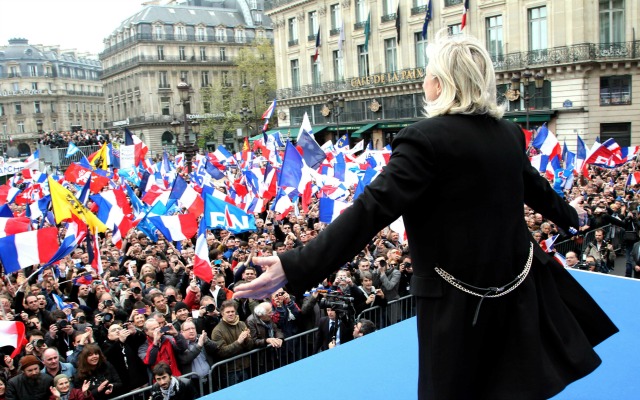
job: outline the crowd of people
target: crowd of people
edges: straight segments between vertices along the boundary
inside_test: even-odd
[[[293,353],[283,339],[316,327],[320,328],[312,352],[329,349],[376,330],[376,325],[368,320],[356,320],[355,316],[367,308],[380,306],[407,294],[412,268],[407,246],[400,243],[397,232],[384,231],[350,263],[306,293],[292,294],[282,289],[265,299],[232,299],[233,287],[256,278],[263,271],[251,262],[253,256],[262,256],[304,245],[318,233],[320,226],[314,213],[277,221],[270,212],[256,220],[257,231],[234,235],[224,230],[209,232],[207,239],[214,279],[205,283],[193,275],[194,244],[191,240],[178,244],[162,239],[152,243],[143,232],[131,230],[125,239],[121,250],[112,245],[109,232],[101,240],[102,277],[90,265],[88,252],[80,246],[55,268],[49,268],[27,280],[30,268],[8,276],[1,285],[2,319],[21,321],[26,325],[27,343],[15,359],[9,358],[10,349],[3,348],[4,360],[0,374],[1,399],[22,399],[75,398],[70,393],[101,399],[111,398],[152,383],[177,385],[175,378],[187,374],[206,379],[213,363],[262,347],[271,347],[275,358],[282,352]],[[345,296],[354,298],[346,310],[319,309],[320,297]],[[248,357],[222,378],[226,386],[247,379]],[[192,387],[180,383],[180,392],[193,396]],[[168,386],[152,389],[157,392],[169,390]],[[66,303],[62,307],[56,300],[56,295]]]
[[[50,146],[52,148],[67,148],[71,142],[78,146],[96,146],[101,145],[106,142],[109,143],[112,139],[108,131],[92,130],[83,130],[74,132],[54,131],[44,133],[38,141],[39,144]]]

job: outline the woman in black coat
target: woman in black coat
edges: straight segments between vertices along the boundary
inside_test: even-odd
[[[91,393],[96,400],[104,400],[115,397],[122,393],[122,384],[119,375],[111,363],[107,361],[99,346],[95,344],[87,344],[78,357],[78,367],[74,381],[74,387],[82,387],[84,381],[89,381]]]
[[[523,205],[527,204],[566,231],[575,231],[578,226],[577,213],[561,199],[531,165],[525,153],[524,135],[518,126],[502,119],[503,109],[496,104],[495,78],[491,58],[480,42],[467,36],[455,38],[440,37],[430,45],[424,84],[427,118],[401,131],[392,144],[393,150],[389,163],[363,194],[315,239],[303,247],[274,257],[254,259],[254,263],[268,266],[267,272],[249,284],[236,288],[235,297],[261,298],[287,282],[293,293],[312,286],[353,257],[380,230],[402,216],[407,234],[414,272],[410,291],[416,296],[420,367],[418,387],[419,399],[542,399],[555,395],[572,382],[592,372],[602,362],[592,348],[616,332],[617,328],[571,275],[532,241],[524,219]]]
[[[100,346],[103,351],[106,358],[113,366],[117,372],[122,383],[122,392],[128,392],[132,390],[149,384],[149,375],[147,371],[147,367],[143,364],[137,353],[138,347],[146,341],[146,336],[143,332],[136,329],[130,322],[125,329],[118,324],[114,324],[109,327],[106,340],[100,343]]]

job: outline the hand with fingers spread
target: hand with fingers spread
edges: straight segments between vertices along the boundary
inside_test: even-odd
[[[285,285],[287,281],[280,259],[276,256],[271,256],[267,257],[254,257],[253,263],[262,266],[265,271],[257,278],[250,282],[240,285],[235,289],[234,298],[250,298],[259,299],[269,297],[277,289]]]

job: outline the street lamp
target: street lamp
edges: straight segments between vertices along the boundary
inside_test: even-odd
[[[340,137],[339,128],[339,118],[343,111],[345,106],[345,100],[343,96],[339,95],[335,95],[332,97],[328,98],[326,102],[326,106],[328,109],[330,114],[334,116],[336,124],[336,134],[338,138]]]
[[[188,106],[190,99],[190,94],[191,86],[186,82],[183,79],[177,86],[183,108],[183,114],[184,118],[183,122],[184,126],[184,143],[178,142],[177,151],[185,154],[187,170],[190,175],[192,163],[191,162],[194,156],[198,151],[197,143],[191,143],[189,136],[189,122],[187,117],[188,111]]]
[[[539,72],[534,75],[531,71],[525,70],[522,74],[522,78],[518,73],[514,73],[511,79],[511,89],[515,91],[519,91],[520,87],[520,83],[522,80],[524,92],[524,95],[522,95],[522,99],[524,100],[526,116],[526,129],[529,130],[529,113],[530,109],[529,105],[530,101],[534,98],[539,94],[539,90],[543,88],[544,84],[545,76],[543,72]],[[535,94],[529,94],[528,85],[532,77],[534,78],[535,86]]]
[[[249,108],[245,107],[243,107],[239,112],[241,119],[244,124],[246,128],[247,134],[247,138],[249,138],[250,126],[251,121],[251,117],[253,113]]]
[[[182,124],[181,122],[177,120],[178,119],[174,117],[173,121],[170,124],[175,135],[175,143],[178,144],[180,143],[179,137],[179,133],[180,127]]]

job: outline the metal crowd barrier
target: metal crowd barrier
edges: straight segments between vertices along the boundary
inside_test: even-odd
[[[181,375],[181,379],[190,379],[198,397],[206,395],[292,363],[314,355],[314,344],[318,328],[314,328],[285,339],[281,348],[277,349],[270,346],[253,350],[218,362],[211,366],[208,376],[204,378],[199,378],[196,373]],[[413,296],[409,295],[393,301],[389,301],[386,307],[377,306],[363,311],[357,316],[356,321],[363,318],[373,321],[379,329],[407,319],[416,315],[415,300]],[[151,386],[147,386],[111,399],[114,400],[148,400],[151,392]]]
[[[152,388],[153,386],[149,385],[142,388],[134,390],[125,394],[113,398],[110,400],[149,400]],[[203,384],[200,379],[196,373],[190,373],[179,376],[181,377],[178,378],[187,382],[191,381],[193,387],[196,393],[196,397],[201,397],[205,395],[204,390]],[[198,385],[193,385],[194,381],[198,381]]]
[[[585,234],[576,236],[568,240],[554,244],[554,249],[565,257],[567,252],[572,251],[576,253],[579,259],[581,259],[583,253],[589,244],[595,241],[595,229],[590,231]],[[605,240],[610,241],[613,245],[615,251],[619,251],[623,243],[623,239],[624,229],[614,225],[606,225],[597,229],[603,229],[605,234]]]

